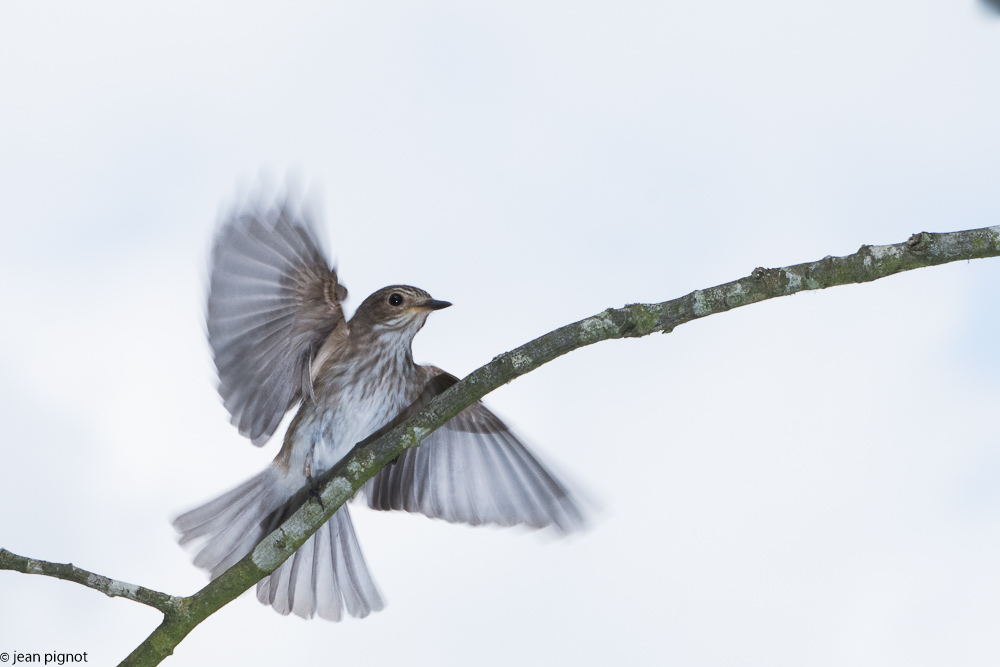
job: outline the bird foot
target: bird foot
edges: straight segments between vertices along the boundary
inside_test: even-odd
[[[309,489],[309,498],[316,501],[320,505],[321,509],[325,510],[320,491],[320,481],[316,478],[312,476],[308,477]]]

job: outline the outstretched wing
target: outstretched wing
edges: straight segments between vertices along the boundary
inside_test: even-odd
[[[524,524],[537,528],[552,525],[567,533],[583,525],[582,513],[572,496],[517,438],[504,423],[478,401],[430,435],[417,447],[406,450],[395,462],[379,471],[366,485],[369,507],[380,510],[405,510],[456,523],[511,525]],[[421,396],[401,417],[408,416],[436,395],[457,382],[456,378],[434,367],[424,367],[430,377]]]
[[[316,356],[327,353],[348,335],[340,302],[348,295],[327,261],[312,222],[283,205],[266,212],[245,209],[234,212],[219,230],[213,248],[207,315],[208,336],[220,379],[219,392],[235,426],[258,447],[274,433],[285,412],[312,389],[310,369]]]

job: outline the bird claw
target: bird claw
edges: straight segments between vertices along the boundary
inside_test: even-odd
[[[309,498],[316,501],[325,512],[325,506],[324,506],[320,491],[321,491],[318,478],[308,477],[309,489]]]

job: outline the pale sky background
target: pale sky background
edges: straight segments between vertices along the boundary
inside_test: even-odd
[[[433,316],[415,342],[415,357],[462,376],[498,354],[568,322],[629,302],[666,300],[769,268],[854,252],[863,244],[900,243],[913,233],[1000,225],[1000,22],[973,0],[634,2],[415,2],[157,3],[2,3],[0,15],[0,545],[21,554],[65,563],[174,594],[192,594],[207,581],[175,541],[171,518],[247,479],[275,455],[277,442],[257,451],[231,427],[218,396],[203,328],[207,252],[219,211],[260,182],[280,185],[289,173],[323,205],[327,238],[352,296],[349,312],[374,289],[402,281],[456,305]],[[353,514],[367,560],[389,604],[383,613],[338,624],[281,617],[246,594],[193,631],[164,665],[249,665],[995,665],[1000,663],[1000,311],[1000,260],[980,260],[769,302],[685,325],[668,336],[612,342],[569,354],[486,399],[552,466],[601,505],[587,533],[564,541],[519,530],[476,529],[356,507]],[[0,652],[88,652],[92,665],[115,665],[159,623],[158,612],[69,583],[0,571]]]

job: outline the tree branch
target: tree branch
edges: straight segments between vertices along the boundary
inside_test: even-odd
[[[686,322],[769,299],[833,286],[868,282],[913,269],[957,261],[1000,256],[1000,226],[959,232],[915,234],[904,243],[882,246],[864,246],[855,254],[775,269],[756,268],[748,277],[657,304],[632,304],[613,309],[560,328],[497,357],[430,401],[424,408],[395,427],[366,439],[336,466],[321,477],[318,502],[308,501],[243,559],[190,598],[185,598],[169,613],[165,610],[164,622],[120,665],[132,667],[158,665],[196,625],[280,566],[372,476],[408,448],[416,446],[434,430],[491,391],[572,350],[609,339],[639,337],[656,332],[668,333]]]
[[[16,571],[27,574],[38,574],[74,582],[101,592],[110,597],[123,597],[157,609],[167,615],[175,614],[181,607],[183,598],[172,596],[136,585],[119,581],[78,568],[71,563],[67,564],[53,563],[20,556],[0,547],[0,569]]]

